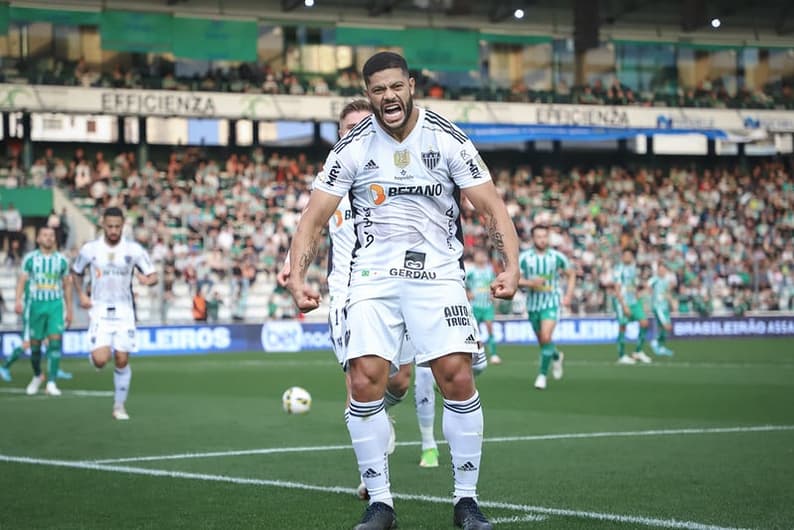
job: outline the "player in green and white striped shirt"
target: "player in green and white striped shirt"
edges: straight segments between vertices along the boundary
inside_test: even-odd
[[[46,388],[47,394],[57,396],[61,394],[55,383],[59,369],[61,354],[61,342],[63,331],[72,322],[72,298],[71,279],[68,260],[55,249],[55,233],[52,228],[43,227],[38,230],[37,241],[39,248],[25,256],[16,289],[16,312],[24,315],[25,328],[22,336],[30,339],[31,349],[31,359],[34,376],[26,390],[28,395],[36,394],[42,381],[41,366],[42,342],[46,339],[48,343],[48,380]],[[27,299],[23,293],[29,281]]]
[[[613,270],[612,298],[613,308],[616,314],[619,326],[619,332],[617,340],[619,357],[618,363],[631,365],[639,361],[643,363],[651,363],[651,358],[644,353],[643,348],[646,338],[648,326],[648,322],[642,302],[638,294],[639,284],[639,270],[635,263],[635,252],[627,247],[621,254],[621,263],[617,264]],[[626,325],[631,322],[638,322],[640,327],[635,352],[631,355],[625,354],[625,337]]]
[[[657,271],[655,275],[650,278],[649,283],[652,295],[651,300],[651,308],[656,320],[657,328],[657,337],[651,343],[651,347],[656,355],[662,355],[671,356],[674,352],[665,346],[667,336],[672,330],[670,312],[671,303],[670,305],[671,292],[670,287],[669,271],[664,262],[660,261],[657,266]]]
[[[21,357],[23,353],[27,356],[31,356],[30,337],[23,335],[21,344],[14,348],[11,354],[0,367],[0,378],[8,383],[12,381],[10,370],[11,366]],[[24,287],[22,323],[23,334],[27,326],[27,321],[25,315],[24,307],[27,307],[28,301],[30,279],[29,278]],[[56,375],[57,379],[72,379],[72,374],[59,369]]]
[[[546,389],[549,364],[553,363],[552,375],[556,379],[561,379],[563,372],[563,354],[557,350],[553,340],[553,335],[559,316],[560,305],[569,306],[573,296],[576,274],[567,257],[559,251],[549,248],[549,231],[547,226],[535,225],[531,232],[534,247],[521,253],[519,257],[519,265],[521,272],[519,286],[529,289],[526,302],[529,321],[532,325],[539,342],[541,355],[539,372],[534,385],[537,389]],[[561,301],[559,279],[562,273],[567,277],[566,291]]]
[[[472,308],[472,313],[477,323],[485,323],[488,334],[487,344],[490,357],[489,362],[495,365],[501,364],[501,360],[496,351],[496,344],[493,332],[493,321],[495,317],[495,309],[493,300],[491,296],[491,284],[497,278],[489,261],[487,253],[479,248],[474,254],[474,266],[467,271],[465,280],[467,292]]]

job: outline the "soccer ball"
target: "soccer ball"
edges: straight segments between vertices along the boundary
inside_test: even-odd
[[[284,411],[289,414],[304,414],[308,413],[311,407],[312,398],[308,391],[298,386],[294,386],[285,391],[282,397],[282,403]]]

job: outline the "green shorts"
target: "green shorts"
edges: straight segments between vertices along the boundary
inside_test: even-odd
[[[493,306],[486,307],[473,307],[472,309],[474,318],[478,323],[485,322],[493,321],[495,317],[495,310]]]
[[[670,311],[669,307],[663,306],[657,306],[653,308],[653,313],[658,323],[663,326],[667,326],[671,324],[671,320]]]
[[[617,299],[613,299],[613,308],[616,314],[619,325],[623,326],[631,322],[638,322],[647,318],[644,309],[642,302],[639,301],[632,304],[628,304],[629,314],[625,313],[622,306]]]
[[[559,319],[559,307],[550,307],[537,311],[528,311],[528,318],[536,334],[540,329],[542,321],[552,321],[557,322]]]
[[[62,335],[65,327],[64,320],[64,305],[63,300],[56,300],[52,301],[41,301],[29,302],[24,320],[24,326],[23,339],[27,339],[41,341],[53,335]]]

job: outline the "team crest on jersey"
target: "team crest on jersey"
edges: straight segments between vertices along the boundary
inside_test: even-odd
[[[441,157],[439,151],[433,151],[432,148],[429,151],[421,153],[421,157],[423,162],[427,168],[431,171],[436,168],[439,162]]]
[[[131,264],[132,260],[132,256],[127,255],[127,256],[124,257],[124,260],[127,265]]]
[[[395,151],[394,155],[394,164],[399,168],[403,168],[407,167],[410,163],[410,154],[408,150]]]

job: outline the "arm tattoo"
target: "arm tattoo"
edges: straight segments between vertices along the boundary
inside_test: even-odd
[[[318,251],[318,246],[317,239],[315,236],[309,243],[305,252],[301,256],[299,260],[299,270],[300,274],[305,273],[314,261],[315,258]]]
[[[508,258],[505,252],[504,236],[498,229],[496,220],[493,216],[489,218],[488,229],[488,233],[490,240],[504,262],[508,265]]]

